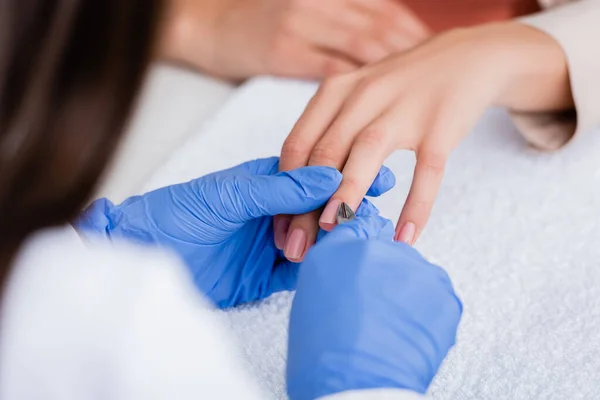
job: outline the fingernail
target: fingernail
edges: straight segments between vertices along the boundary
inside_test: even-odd
[[[291,261],[296,261],[301,259],[303,255],[306,246],[307,238],[306,233],[301,229],[294,229],[289,236],[286,243],[284,252],[286,257]]]
[[[280,250],[283,250],[285,246],[287,234],[291,220],[290,218],[281,216],[281,217],[273,219],[274,240],[276,248]]]
[[[327,205],[323,211],[320,218],[319,224],[322,229],[326,231],[331,231],[335,227],[336,223],[336,217],[338,208],[342,201],[337,199],[332,199]]]
[[[396,237],[396,241],[398,241],[406,243],[410,245],[412,245],[416,231],[416,227],[414,223],[410,222],[406,222],[401,228],[398,233]]]

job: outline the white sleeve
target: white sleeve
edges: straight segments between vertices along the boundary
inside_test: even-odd
[[[345,392],[320,398],[319,400],[424,400],[426,397],[415,392],[406,390],[396,389],[372,389],[368,390],[361,390]]]
[[[125,380],[120,400],[157,398],[164,399],[264,399],[257,386],[243,371],[234,348],[234,343],[224,329],[219,325],[215,315],[200,298],[198,291],[192,285],[188,276],[178,269],[161,268],[146,276],[130,314],[126,334],[120,348],[122,359],[120,376]]]
[[[151,249],[125,249],[118,246],[86,247],[71,229],[43,233],[27,244],[16,259],[2,302],[0,349],[0,399],[84,400],[102,398],[117,400],[176,399],[264,399],[258,388],[236,360],[235,346],[218,324],[217,318],[192,284],[187,272],[175,258]]]
[[[513,118],[518,128],[529,142],[540,149],[551,150],[558,149],[571,140],[574,136],[600,126],[600,109],[597,105],[600,101],[600,46],[596,44],[600,34],[600,0],[577,0],[536,14],[520,18],[519,21],[544,32],[556,40],[563,50],[566,56],[575,109],[562,112],[512,112]]]

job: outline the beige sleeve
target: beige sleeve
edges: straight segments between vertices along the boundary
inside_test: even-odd
[[[566,54],[575,106],[575,110],[568,110],[558,113],[537,113],[513,112],[512,115],[517,127],[532,145],[543,150],[554,150],[561,147],[577,134],[590,130],[600,125],[600,0],[579,0],[550,10],[522,18],[519,21],[549,34],[560,44]]]

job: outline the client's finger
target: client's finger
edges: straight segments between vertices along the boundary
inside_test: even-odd
[[[413,180],[409,194],[399,219],[397,227],[396,240],[412,245],[415,243],[426,224],[429,217],[438,191],[444,174],[445,167],[447,156],[442,153],[434,153],[427,151],[418,151]]]
[[[355,211],[376,178],[384,161],[394,149],[394,144],[393,140],[396,135],[392,132],[393,126],[388,115],[384,116],[376,120],[359,134],[356,138],[347,161],[342,171],[343,179],[340,187],[329,202],[322,214],[319,223],[320,227],[325,230],[331,230],[335,226],[337,208],[341,202],[345,202]]]
[[[283,145],[279,166],[280,170],[284,171],[306,166],[314,146],[329,126],[338,113],[343,104],[346,97],[353,87],[354,83],[349,77],[337,77],[326,81],[320,88],[308,104],[304,112]],[[315,222],[319,214],[314,214],[310,233],[296,232],[294,236],[294,247],[287,246],[291,217],[284,215],[276,216],[274,220],[274,236],[276,247],[283,251],[287,247],[286,257],[292,261],[301,261],[306,245],[301,244],[310,240],[314,242],[317,232]]]

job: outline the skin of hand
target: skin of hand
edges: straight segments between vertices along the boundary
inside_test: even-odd
[[[260,74],[267,74],[303,78],[322,78],[333,74],[351,71],[359,66],[377,61],[395,52],[406,50],[423,41],[429,36],[429,30],[412,11],[397,0],[170,0],[164,31],[159,48],[160,55],[167,59],[189,65],[222,78],[237,80]]]
[[[546,111],[567,109],[573,106],[566,59],[561,47],[548,34],[514,21],[452,31],[442,34],[411,50],[353,72],[325,80],[286,140],[282,149],[280,167],[285,170],[307,165],[324,165],[338,168],[343,174],[342,184],[324,209],[296,217],[278,216],[275,221],[276,243],[283,243],[287,259],[301,261],[306,250],[313,244],[319,226],[328,231],[334,226],[336,208],[342,200],[352,208],[357,207],[385,159],[396,149],[412,150],[417,157],[411,188],[398,222],[395,239],[413,245],[425,227],[444,174],[445,165],[450,153],[472,128],[488,106],[495,105],[521,111]],[[298,240],[304,245],[305,252],[290,251],[299,247]]]

